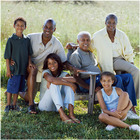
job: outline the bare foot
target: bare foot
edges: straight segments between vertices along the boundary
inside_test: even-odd
[[[63,122],[67,124],[74,123],[74,121],[70,119],[70,118],[65,115],[64,114],[61,118]]]
[[[80,120],[79,120],[73,115],[70,116],[69,114],[69,118],[73,120],[73,121],[77,123],[81,123]]]
[[[63,122],[67,124],[73,123],[75,122],[71,120],[64,112],[62,108],[62,107],[57,111],[59,111],[60,117]]]

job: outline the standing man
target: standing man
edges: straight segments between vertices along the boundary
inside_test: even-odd
[[[32,114],[36,114],[34,103],[34,99],[36,95],[38,89],[40,85],[42,74],[42,70],[44,61],[48,54],[49,55],[51,53],[55,53],[60,57],[62,62],[63,62],[65,68],[76,73],[81,71],[72,66],[68,62],[66,58],[64,49],[62,45],[58,39],[54,36],[53,35],[56,29],[56,24],[54,20],[50,18],[46,20],[43,26],[43,33],[33,33],[28,35],[29,39],[30,38],[33,51],[32,60],[35,65],[35,67],[28,67],[28,72],[29,74],[27,80],[27,84],[28,88],[27,92],[23,93],[20,93],[20,96],[26,100],[24,101],[29,101],[29,105],[28,112]]]

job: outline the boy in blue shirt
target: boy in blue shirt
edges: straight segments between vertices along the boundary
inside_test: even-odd
[[[28,64],[30,68],[31,67],[34,65],[31,62],[31,56],[33,52],[30,43],[30,39],[23,35],[23,32],[26,28],[26,21],[22,17],[18,17],[14,22],[15,33],[9,38],[6,45],[4,57],[6,60],[7,73],[6,74],[9,78],[7,86],[7,104],[5,108],[5,112],[9,112],[10,109],[19,111],[20,109],[16,104],[18,97],[18,93],[20,92],[24,92],[25,88],[25,77]],[[10,63],[12,59],[15,63],[12,67],[10,64]],[[11,106],[11,101],[12,95],[13,93],[13,103]]]

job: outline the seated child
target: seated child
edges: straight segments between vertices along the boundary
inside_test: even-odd
[[[121,89],[116,87],[112,87],[113,82],[114,84],[115,78],[114,74],[113,74],[109,72],[103,72],[101,75],[100,79],[101,85],[102,83],[103,88],[97,92],[97,96],[100,106],[102,110],[102,112],[99,116],[99,120],[104,123],[108,124],[106,128],[106,130],[112,131],[110,130],[112,130],[116,127],[128,128],[131,130],[139,131],[140,133],[140,128],[137,124],[133,125],[126,124],[125,122],[122,122],[127,119],[127,113],[130,109],[132,106],[132,104],[127,93],[127,92],[122,91]]]
[[[34,65],[31,62],[30,56],[32,55],[32,48],[30,44],[30,39],[23,35],[23,32],[26,28],[26,22],[23,18],[19,17],[14,22],[14,26],[16,33],[13,34],[8,40],[6,45],[4,57],[6,60],[7,73],[7,77],[10,77],[8,81],[7,88],[7,104],[5,108],[5,112],[9,112],[10,109],[15,110],[20,110],[16,103],[18,98],[18,93],[20,92],[24,92],[25,88],[25,77],[28,64],[30,66]],[[15,63],[15,65],[11,66],[10,62],[11,62],[12,59]],[[11,98],[13,94],[13,103],[11,106]]]
[[[42,74],[42,79],[40,89],[40,99],[39,106],[38,106],[41,111],[58,111],[60,115],[61,120],[66,123],[72,123],[77,122],[75,123],[80,123],[80,121],[76,118],[75,118],[73,110],[74,110],[74,93],[76,89],[76,85],[74,83],[77,81],[71,76],[69,76],[69,74],[63,71],[63,65],[59,56],[54,53],[50,53],[46,58],[44,62],[43,70],[44,70]],[[63,110],[63,107],[66,107],[69,111],[69,116],[66,115]]]
[[[77,42],[79,45],[79,47],[73,52],[69,58],[70,63],[76,67],[77,68],[88,71],[96,72],[100,72],[99,68],[97,66],[97,62],[95,58],[93,53],[90,51],[89,50],[91,43],[91,36],[89,32],[83,31],[79,33],[77,37]],[[132,102],[133,106],[136,106],[136,96],[134,86],[133,79],[131,75],[132,74],[122,74],[120,75],[115,75],[116,79],[116,80],[113,85],[120,88],[125,91],[128,92],[130,99]],[[90,80],[89,76],[85,75],[81,75],[81,79],[75,75],[77,82],[80,86],[79,87],[81,91],[86,92],[89,90],[89,86]],[[101,87],[100,79],[100,75],[99,74],[96,78],[96,91],[97,90],[101,88],[97,88],[97,87]],[[133,117],[131,114],[131,119],[132,117],[135,119],[139,119],[139,115],[138,117],[136,113],[135,115],[133,112]]]

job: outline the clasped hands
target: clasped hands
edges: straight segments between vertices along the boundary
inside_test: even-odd
[[[121,111],[117,110],[113,112],[113,116],[118,117],[116,118],[120,119],[127,113],[126,110]]]

